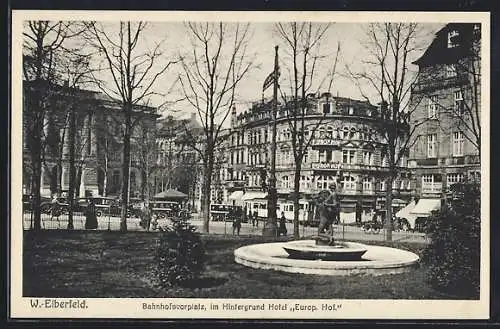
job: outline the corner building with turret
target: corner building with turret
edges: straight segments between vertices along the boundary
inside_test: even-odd
[[[388,172],[387,157],[387,146],[384,142],[381,129],[380,108],[365,101],[333,96],[329,93],[307,95],[307,109],[303,117],[305,142],[309,141],[303,158],[300,179],[300,207],[306,207],[316,193],[328,187],[330,183],[336,183],[341,197],[341,212],[353,214],[357,201],[361,204],[366,215],[375,209],[382,209],[385,205],[385,192],[387,188],[393,188],[394,197],[407,201],[411,198],[412,178],[407,168],[407,157],[402,158],[399,175],[391,187],[385,186],[385,178]],[[272,102],[261,101],[253,104],[251,108],[239,114],[233,109],[231,117],[231,127],[227,150],[228,174],[225,182],[229,197],[228,203],[238,203],[253,207],[252,201],[259,200],[262,207],[265,203],[266,193],[266,183],[269,173],[271,156],[270,151],[272,126],[271,117]],[[279,211],[293,213],[295,160],[292,142],[293,127],[288,107],[282,103],[278,105],[276,137],[276,173]]]

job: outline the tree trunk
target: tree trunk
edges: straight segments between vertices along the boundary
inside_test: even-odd
[[[295,171],[294,178],[294,209],[293,228],[294,236],[295,240],[300,238],[299,231],[299,210],[300,188],[301,166],[301,165],[300,161],[296,161]]]
[[[127,107],[125,118],[125,130],[123,148],[123,156],[122,171],[123,175],[121,196],[122,200],[121,210],[120,229],[121,232],[127,232],[127,218],[129,195],[129,185],[130,155],[131,125],[131,109]]]
[[[35,114],[34,117],[33,128],[33,132],[31,154],[31,158],[33,170],[32,177],[33,212],[34,230],[37,231],[41,230],[41,206],[40,208],[41,200],[42,168],[42,161],[41,157],[42,147],[41,138],[43,127],[43,116]],[[35,109],[30,109],[33,111]]]
[[[392,229],[393,231],[392,224],[393,226],[392,219],[392,187],[394,179],[392,172],[387,179],[386,184],[386,205],[385,203],[386,209],[385,227],[386,231],[386,241],[392,241]]]
[[[213,156],[208,155],[208,162],[205,169],[204,178],[203,188],[202,203],[203,229],[203,233],[209,233],[210,210],[211,188],[212,179],[213,163]]]
[[[75,156],[75,136],[76,132],[75,111],[72,106],[70,110],[70,114],[69,139],[69,181],[68,202],[69,206],[68,219],[68,224],[67,229],[70,230],[74,229],[73,220],[73,215],[75,195],[75,181],[76,177]]]

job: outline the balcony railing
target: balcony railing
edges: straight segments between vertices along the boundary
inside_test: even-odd
[[[437,79],[427,79],[414,84],[412,87],[412,92],[423,92],[430,91],[438,89],[442,89],[449,88],[461,85],[466,83],[469,81],[465,75],[459,75],[459,76],[447,78]]]

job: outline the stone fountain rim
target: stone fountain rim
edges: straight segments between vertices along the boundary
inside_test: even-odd
[[[273,257],[257,251],[261,248],[279,250],[287,243],[285,242],[272,242],[255,244],[239,248],[234,251],[235,261],[246,266],[255,268],[270,269],[281,271],[297,273],[328,275],[343,275],[351,273],[373,274],[376,275],[382,274],[401,273],[418,262],[420,258],[415,254],[405,250],[383,246],[369,245],[353,242],[351,243],[362,245],[367,247],[369,253],[370,249],[392,253],[400,256],[405,256],[405,259],[387,260],[373,259],[370,261],[327,261],[280,258],[279,252]],[[307,240],[298,240],[301,241],[309,241]]]

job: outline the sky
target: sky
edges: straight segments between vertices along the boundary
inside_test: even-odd
[[[367,55],[366,37],[365,30],[368,24],[352,23],[339,23],[331,25],[323,39],[320,51],[325,57],[317,69],[317,81],[325,77],[326,73],[332,66],[338,48],[339,50],[337,66],[333,80],[332,94],[355,99],[364,99],[357,86],[347,75],[347,67],[355,71],[362,67]],[[287,65],[285,50],[282,39],[276,33],[274,24],[266,23],[253,23],[250,27],[251,34],[248,43],[248,55],[254,59],[252,68],[241,81],[237,89],[237,100],[236,104],[237,112],[241,112],[248,109],[252,102],[262,100],[262,85],[267,75],[273,70],[275,45],[280,45],[280,65],[282,72]],[[183,23],[169,23],[151,22],[147,27],[138,45],[139,51],[153,48],[157,43],[161,42],[162,56],[155,69],[160,69],[169,61],[192,51],[188,31]],[[173,102],[181,97],[180,85],[174,83],[181,72],[181,65],[173,65],[158,79],[153,88],[157,92],[166,96],[152,96],[151,104],[157,106],[169,101],[161,114],[165,115],[172,114],[179,117],[187,117],[195,110],[187,102]],[[435,33],[445,24],[422,24],[419,42],[421,46],[421,51],[415,53],[414,61],[431,42]],[[366,84],[363,89],[373,103],[376,103],[376,93]],[[107,23],[103,26],[110,31],[116,30],[116,25],[112,23]],[[268,88],[264,96],[271,97],[272,88]],[[110,82],[110,76],[103,75],[104,80]],[[325,86],[320,92],[327,91]],[[230,121],[226,119],[225,126]]]

